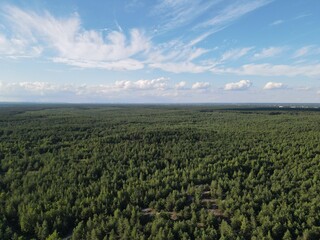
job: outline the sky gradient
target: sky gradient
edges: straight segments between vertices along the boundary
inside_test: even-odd
[[[72,0],[68,1],[2,0],[0,6],[0,101],[9,102],[25,102],[152,103],[250,103],[269,102],[320,103],[320,0],[314,0],[143,0],[108,0],[102,1]]]

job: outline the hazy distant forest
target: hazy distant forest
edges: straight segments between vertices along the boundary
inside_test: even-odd
[[[90,239],[219,239],[223,240],[262,239],[320,239],[320,111],[313,109],[193,106],[77,105],[63,106],[47,105],[1,106],[0,114],[0,239]]]

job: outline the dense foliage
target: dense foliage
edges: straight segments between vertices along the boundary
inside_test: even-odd
[[[320,239],[320,112],[297,109],[227,109],[205,106],[74,106],[7,106],[0,109],[0,239],[57,239],[61,238],[82,239],[260,239]]]

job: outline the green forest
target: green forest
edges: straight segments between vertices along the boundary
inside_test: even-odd
[[[320,239],[320,111],[315,108],[289,108],[241,106],[179,105],[30,105],[3,105],[0,109],[0,239],[70,239],[74,240],[115,239],[219,239],[224,240],[261,239]]]

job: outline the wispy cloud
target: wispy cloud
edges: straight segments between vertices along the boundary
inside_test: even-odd
[[[189,42],[192,45],[199,43],[211,35],[224,29],[243,16],[251,12],[272,2],[274,0],[250,0],[244,1],[240,0],[234,1],[230,1],[214,0],[210,1],[200,0],[160,0],[158,5],[155,6],[151,12],[151,14],[162,19],[162,23],[157,27],[156,32],[157,34],[166,32],[184,26],[189,25],[193,31],[199,33],[199,36]],[[216,10],[220,8],[220,3],[226,3],[226,6],[219,11]],[[210,13],[205,19],[203,17],[205,13]],[[194,21],[196,20],[202,20],[200,21]]]
[[[146,57],[145,63],[152,68],[161,69],[165,71],[177,73],[185,72],[196,73],[207,71],[211,66],[211,65],[199,63],[194,63],[201,57],[207,53],[211,50],[192,46],[194,45],[186,44],[179,39],[175,39],[164,44],[153,45]]]
[[[297,51],[293,54],[293,58],[299,58],[311,55],[316,55],[320,54],[320,47],[313,45],[309,45],[307,46],[301,47],[300,49],[296,50]]]
[[[320,64],[298,65],[283,65],[263,64],[247,64],[237,68],[212,68],[211,71],[218,74],[227,73],[231,73],[239,75],[243,75],[264,76],[285,76],[290,77],[299,76],[316,77],[320,77]]]
[[[168,72],[179,73],[200,73],[205,72],[211,69],[212,66],[208,65],[201,65],[195,64],[191,62],[171,62],[167,63],[150,63],[148,66],[152,68],[159,69],[161,69]]]
[[[241,80],[238,82],[227,83],[224,88],[224,90],[230,91],[233,90],[245,90],[250,88],[252,84],[251,81],[247,80]]]
[[[205,39],[211,35],[220,31],[226,28],[234,22],[239,19],[243,16],[270,3],[274,0],[256,0],[242,1],[238,0],[228,5],[224,8],[218,12],[215,12],[214,16],[195,25],[192,29],[196,31],[206,30],[205,34],[202,34],[199,38],[197,42],[199,42]]]
[[[276,26],[284,23],[284,20],[280,19],[278,20],[276,20],[269,25],[271,26]]]
[[[146,52],[150,47],[150,41],[140,29],[131,29],[129,36],[120,31],[114,31],[110,32],[104,37],[101,32],[90,30],[86,30],[82,28],[80,19],[77,14],[65,19],[57,19],[47,12],[42,15],[31,12],[24,11],[16,7],[8,6],[6,8],[7,15],[6,16],[10,23],[13,25],[17,35],[26,37],[35,44],[56,51],[58,56],[54,57],[55,61],[82,67],[92,67],[96,64],[98,68],[106,66],[106,69],[132,69],[132,62],[131,57]],[[125,65],[128,62],[128,66]]]
[[[312,48],[312,46],[305,46],[299,49],[294,53],[293,58],[297,58],[302,57],[308,54]]]
[[[285,20],[281,19],[278,19],[269,24],[271,26],[275,26],[283,24],[289,22],[296,20],[300,20],[299,19],[311,16],[313,14],[307,13],[303,13],[294,18]]]
[[[265,48],[260,51],[262,52],[259,52],[255,54],[254,53],[254,58],[259,59],[267,58],[276,56],[282,53],[286,48],[287,47],[268,47],[270,48]]]
[[[272,0],[251,0],[246,2],[242,1],[237,1],[233,4],[228,6],[217,14],[217,15],[210,19],[202,23],[197,26],[198,28],[217,27],[222,27],[222,28],[226,26],[232,22],[238,19],[246,14],[251,12],[272,2]]]
[[[137,70],[142,69],[144,68],[144,64],[140,61],[133,59],[129,58],[121,60],[113,61],[94,61],[78,59],[72,59],[60,57],[54,57],[56,58],[52,58],[52,61],[56,63],[61,63],[80,68],[86,68],[101,69],[118,71],[133,70]]]
[[[295,16],[295,20],[296,20],[307,17],[312,16],[312,14],[310,13],[303,13],[301,14],[296,17]]]
[[[299,91],[308,91],[312,90],[312,88],[307,86],[302,86],[294,88]]]
[[[125,3],[124,8],[127,12],[131,12],[137,9],[138,8],[140,8],[144,6],[145,5],[145,1],[141,0],[126,0]]]
[[[152,15],[159,17],[162,21],[161,27],[158,28],[158,33],[162,33],[185,25],[189,24],[195,19],[207,11],[213,6],[217,4],[223,0],[213,0],[209,1],[197,0],[160,0],[156,6],[152,9],[151,14]]]
[[[23,10],[13,6],[6,6],[6,17],[14,30],[13,35],[24,36],[25,41],[9,40],[4,36],[0,36],[0,53],[20,55],[25,54],[26,49],[30,50],[30,46],[35,45],[33,49],[34,53],[41,54],[42,50],[50,52],[53,56],[47,55],[53,62],[65,64],[81,68],[97,68],[109,70],[134,70],[143,69],[146,65],[152,68],[156,68],[174,72],[202,72],[208,69],[208,66],[204,66],[191,62],[209,51],[207,49],[195,47],[195,43],[187,44],[177,39],[172,40],[164,44],[154,44],[142,29],[132,29],[126,34],[119,25],[117,31],[109,31],[105,33],[94,30],[87,30],[82,27],[80,17],[76,14],[63,19],[56,18],[47,12],[40,14]]]
[[[253,47],[245,47],[247,48],[232,49],[225,52],[221,57],[220,61],[223,62],[231,60],[236,60],[248,54],[249,51],[253,49]]]

